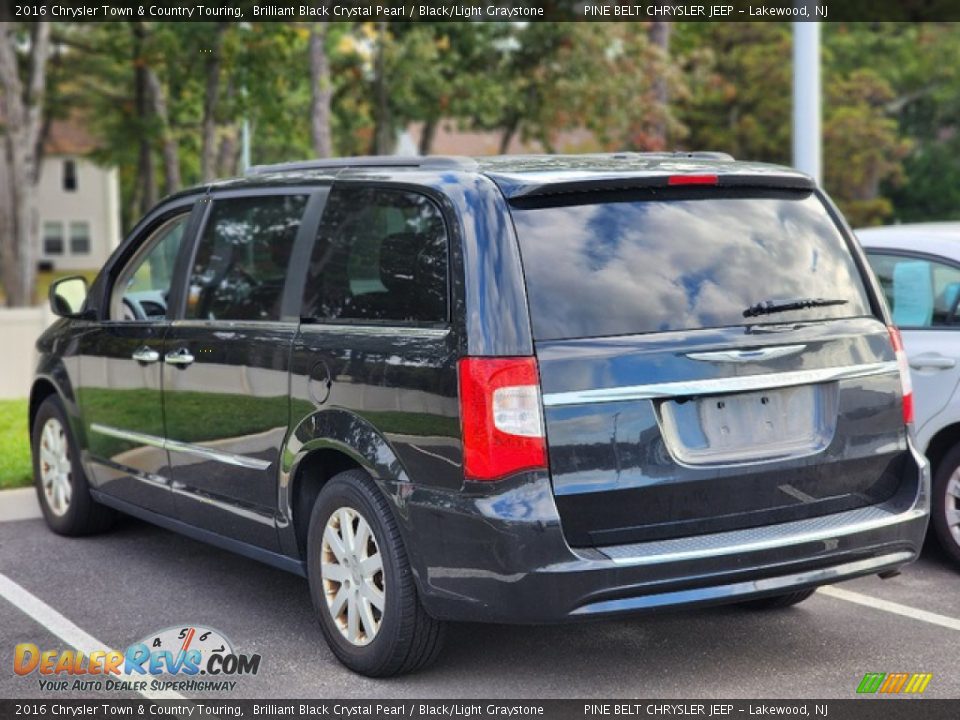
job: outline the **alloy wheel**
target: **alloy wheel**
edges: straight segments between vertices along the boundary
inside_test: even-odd
[[[946,515],[946,525],[955,543],[960,547],[960,466],[954,470],[948,481],[946,487],[946,495],[944,504],[944,508]]]
[[[39,460],[41,482],[44,498],[49,509],[55,516],[63,516],[69,509],[73,491],[72,472],[67,436],[61,423],[57,418],[51,417],[45,423],[40,435]]]
[[[369,524],[359,512],[350,507],[339,507],[328,519],[324,530],[321,548],[321,575],[327,607],[340,633],[354,646],[368,645],[376,636],[382,624],[385,602],[385,584],[382,557],[374,534]]]

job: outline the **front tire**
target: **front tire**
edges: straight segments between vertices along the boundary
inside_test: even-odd
[[[932,492],[931,520],[934,531],[941,546],[952,561],[960,565],[960,444],[950,450],[938,465],[934,477]]]
[[[109,528],[115,520],[114,511],[96,502],[91,496],[87,479],[79,459],[79,448],[72,434],[67,416],[61,401],[56,395],[51,395],[40,404],[33,423],[31,443],[33,459],[34,482],[42,512],[48,527],[55,533],[66,536],[81,536],[101,532]]]
[[[440,652],[444,635],[444,624],[429,616],[422,607],[398,528],[387,503],[370,477],[360,469],[337,474],[327,482],[317,498],[311,516],[308,534],[308,574],[312,599],[326,640],[339,661],[355,672],[372,677],[386,677],[416,671],[434,661]]]

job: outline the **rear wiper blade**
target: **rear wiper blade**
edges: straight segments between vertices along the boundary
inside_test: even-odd
[[[745,318],[817,307],[833,306],[847,304],[848,300],[842,299],[808,298],[799,298],[785,301],[766,300],[755,304],[742,311]]]

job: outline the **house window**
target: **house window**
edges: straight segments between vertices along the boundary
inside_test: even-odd
[[[43,222],[43,250],[45,255],[62,255],[64,252],[64,231],[63,222]]]
[[[89,254],[90,250],[90,228],[88,222],[83,221],[81,222],[70,222],[70,253],[73,255],[82,255]]]
[[[77,190],[77,175],[76,160],[68,159],[63,161],[63,187],[64,191],[72,192]]]

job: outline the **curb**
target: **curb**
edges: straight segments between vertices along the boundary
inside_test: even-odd
[[[0,522],[4,522],[33,519],[42,517],[40,508],[34,486],[0,491]]]

